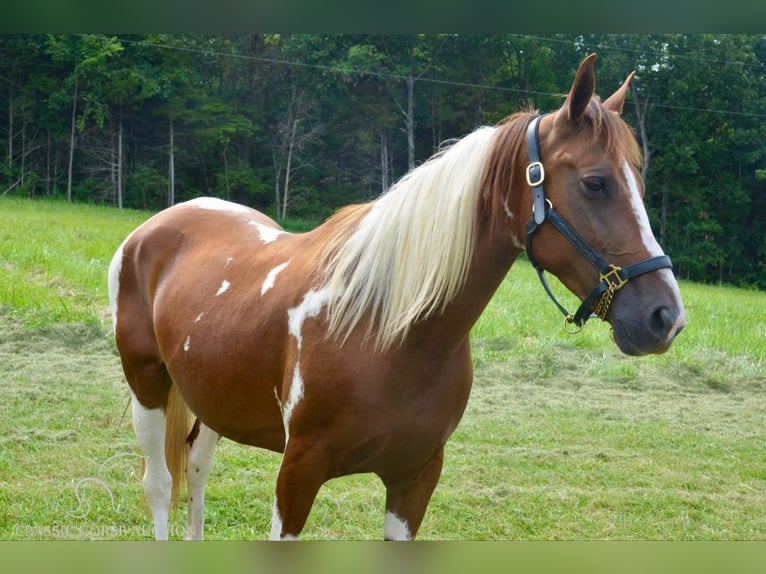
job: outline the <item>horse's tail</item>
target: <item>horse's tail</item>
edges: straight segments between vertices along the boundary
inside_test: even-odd
[[[191,414],[176,385],[172,384],[170,389],[166,411],[165,436],[165,446],[166,462],[172,478],[171,489],[171,507],[178,507],[180,500],[181,492],[185,485],[187,460],[188,456],[187,437],[189,430]]]

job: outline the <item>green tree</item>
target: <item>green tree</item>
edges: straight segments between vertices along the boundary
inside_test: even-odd
[[[67,200],[72,202],[72,189],[76,136],[77,132],[82,132],[89,121],[93,121],[102,128],[108,110],[104,90],[108,76],[107,61],[123,50],[123,46],[116,38],[93,34],[85,35],[50,35],[48,39],[48,52],[53,62],[62,64],[69,69],[61,90],[53,94],[50,101],[55,106],[70,105],[71,111],[69,157],[67,172]]]
[[[749,273],[742,257],[753,238],[744,233],[743,223],[751,219],[756,166],[763,164],[764,109],[762,96],[762,79],[757,79],[758,67],[754,54],[752,37],[732,36],[679,35],[663,37],[665,51],[641,81],[655,104],[649,108],[648,130],[655,143],[652,148],[653,160],[647,183],[665,192],[667,249],[675,253],[679,271],[689,277],[700,280],[745,278]]]

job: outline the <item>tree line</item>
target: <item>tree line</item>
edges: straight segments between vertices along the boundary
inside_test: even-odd
[[[560,106],[579,62],[590,52],[598,52],[598,93],[608,96],[633,69],[637,72],[624,113],[643,147],[647,206],[658,237],[682,278],[766,288],[766,36],[746,35],[373,35],[164,35],[0,35],[0,194],[47,196],[155,210],[205,193],[247,204],[276,216],[321,219],[342,205],[374,198],[405,172],[432,155],[442,141],[463,136],[481,124],[492,124],[531,102],[543,112]]]

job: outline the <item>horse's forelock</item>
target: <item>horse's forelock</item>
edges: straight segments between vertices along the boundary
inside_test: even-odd
[[[593,97],[590,102],[583,117],[573,129],[579,131],[586,128],[590,128],[593,140],[604,142],[607,153],[616,157],[619,161],[626,160],[640,170],[642,162],[641,152],[632,129],[627,125],[620,115],[608,109],[602,105],[598,97]]]

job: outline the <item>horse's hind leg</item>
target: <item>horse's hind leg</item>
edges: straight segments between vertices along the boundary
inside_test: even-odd
[[[204,535],[204,510],[205,486],[211,470],[215,448],[220,436],[208,427],[198,421],[190,436],[191,445],[188,456],[188,463],[186,473],[189,492],[188,501],[188,523],[187,540],[202,540]]]
[[[387,490],[384,535],[385,540],[413,540],[422,521],[428,504],[441,474],[443,459],[443,447],[435,455],[416,476],[395,477],[382,477]]]
[[[162,358],[154,331],[152,307],[136,276],[136,266],[140,264],[138,255],[132,251],[130,267],[123,268],[123,254],[127,241],[116,252],[110,264],[108,280],[110,305],[112,310],[115,341],[119,352],[124,373],[131,391],[133,424],[145,462],[143,481],[144,493],[152,514],[156,540],[168,540],[168,519],[170,504],[177,494],[181,483],[186,457],[186,428],[187,409],[172,381]]]
[[[143,480],[144,495],[150,508],[154,524],[154,531],[156,540],[168,540],[168,517],[171,498],[171,489],[172,479],[167,464],[165,452],[165,428],[166,416],[163,408],[148,408],[141,404],[135,393],[131,393],[132,399],[132,413],[134,428],[145,459],[145,469]]]

